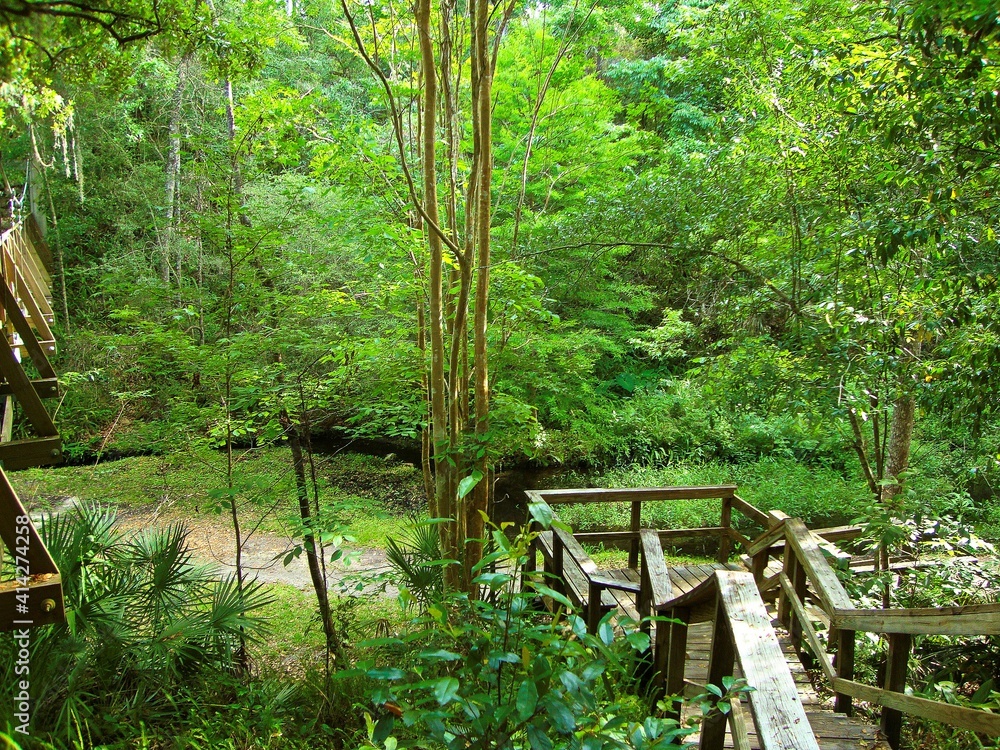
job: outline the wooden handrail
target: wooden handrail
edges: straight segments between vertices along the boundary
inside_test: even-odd
[[[779,617],[792,635],[793,644],[798,650],[804,637],[837,696],[836,710],[850,713],[852,697],[883,706],[881,728],[892,747],[899,748],[902,713],[908,713],[992,736],[1000,736],[1000,715],[905,694],[906,668],[911,646],[911,634],[953,635],[1000,635],[1000,604],[914,609],[860,609],[855,607],[820,548],[818,536],[797,519],[785,519],[780,526],[784,532],[785,571],[779,576],[782,595]],[[885,688],[868,686],[854,681],[854,640],[856,632],[882,633],[889,638]],[[816,597],[829,620],[831,636],[836,634],[837,658],[833,662],[812,623],[804,599],[807,585]],[[767,549],[762,536],[760,548]]]
[[[831,622],[832,627],[863,632],[967,636],[984,635],[1000,635],[1000,604],[911,609],[837,609],[832,613]]]
[[[659,538],[655,531],[645,529],[640,532],[642,558],[641,580],[643,585],[649,586],[649,605],[655,610],[661,609],[672,597],[672,587]]]
[[[551,504],[630,502],[641,502],[698,499],[713,499],[730,498],[735,495],[736,485],[718,485],[716,486],[688,487],[672,486],[667,487],[621,488],[606,489],[602,488],[539,490],[527,491],[528,496]]]
[[[762,750],[818,750],[818,745],[766,610],[751,574],[737,571],[717,571],[713,577],[717,581],[719,596],[719,614],[723,615],[736,660],[748,685],[755,689],[747,695]],[[732,663],[726,663],[725,654],[716,668],[716,654],[721,653],[716,644],[709,670],[709,682],[719,684],[722,676],[732,673]],[[705,746],[703,738],[703,750],[715,750]],[[717,620],[716,633],[720,629]]]

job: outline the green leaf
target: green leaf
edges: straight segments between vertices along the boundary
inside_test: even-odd
[[[483,474],[479,469],[472,471],[472,474],[462,479],[459,484],[458,489],[458,497],[461,499],[465,498],[483,478]]]
[[[572,609],[572,605],[570,601],[566,596],[543,584],[534,582],[531,585],[538,593],[544,596],[548,596],[568,609]]]
[[[451,677],[444,677],[436,681],[434,688],[434,693],[439,705],[444,705],[450,702],[457,696],[460,685],[458,679]]]
[[[443,649],[436,650],[427,650],[419,652],[418,656],[421,660],[434,661],[456,661],[462,658],[459,654]]]
[[[535,724],[529,724],[526,729],[529,745],[532,750],[552,750],[553,743],[541,728]]]
[[[538,691],[533,681],[529,680],[525,680],[521,684],[518,689],[516,697],[516,707],[519,720],[523,722],[527,720],[534,713],[538,700]]]
[[[391,715],[380,718],[371,731],[371,740],[376,746],[384,743],[391,733],[394,727],[395,718]]]
[[[550,506],[544,502],[531,502],[528,507],[529,512],[532,518],[544,529],[550,528],[553,518],[553,512]]]
[[[598,634],[601,641],[606,645],[610,645],[614,638],[614,632],[609,620],[605,619],[599,624]]]
[[[576,720],[571,710],[562,701],[557,698],[553,698],[547,702],[548,716],[554,727],[563,734],[567,734],[573,731],[576,727]]]
[[[637,651],[643,652],[650,648],[650,636],[647,634],[640,631],[630,633],[626,636],[628,643]]]
[[[405,677],[405,672],[397,668],[376,668],[367,671],[369,678],[381,680],[398,680]]]

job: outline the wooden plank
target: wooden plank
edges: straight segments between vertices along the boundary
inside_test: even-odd
[[[700,528],[660,530],[655,530],[662,542],[667,542],[684,539],[705,538],[715,538],[726,531],[721,527],[698,527]],[[574,535],[578,540],[589,543],[631,541],[638,538],[638,534],[631,531],[623,530],[619,531],[607,531],[575,532]]]
[[[735,493],[736,485],[718,485],[714,486],[682,487],[678,486],[631,488],[599,488],[540,490],[532,492],[541,499],[551,504],[610,502],[641,502],[688,499],[720,499],[724,497],[732,497]]]
[[[786,538],[803,568],[809,581],[812,585],[824,608],[830,613],[838,609],[852,609],[853,604],[833,570],[802,521],[798,519],[789,519],[785,522],[787,530]]]
[[[770,524],[768,515],[734,493],[732,497],[732,503],[734,508],[738,510],[746,517],[766,527]]]
[[[860,700],[896,709],[903,712],[956,727],[970,730],[992,737],[1000,737],[1000,714],[948,704],[923,698],[893,692],[847,680],[836,678],[833,685],[835,691],[849,695]]]
[[[4,336],[0,336],[0,372],[9,384],[23,411],[37,434],[43,437],[50,437],[58,434],[50,416],[38,396],[21,366],[17,361],[9,344]]]
[[[734,750],[750,750],[751,746],[748,727],[746,719],[739,696],[734,695],[731,700],[730,722],[730,733]]]
[[[1000,635],[1000,603],[957,607],[906,609],[836,609],[832,614],[832,623],[834,627],[866,632],[889,633],[953,635]]]
[[[60,393],[58,385],[58,380],[55,378],[43,378],[29,381],[40,398],[51,398],[58,397]],[[13,394],[13,390],[9,383],[4,382],[0,382],[0,396],[9,396]]]
[[[773,527],[756,539],[752,541],[750,545],[745,547],[745,552],[752,557],[765,550],[777,547],[779,540],[783,541],[786,531],[784,523]]]
[[[687,641],[689,634],[690,609],[677,606],[668,612],[673,621],[666,623],[657,623],[657,647],[654,653],[654,667],[659,675],[660,695],[683,697],[684,693],[685,669],[687,658]],[[680,704],[674,702],[667,715],[680,719]]]
[[[649,599],[651,607],[657,610],[666,604],[672,597],[672,586],[660,543],[655,531],[644,529],[639,532],[642,548],[642,556],[643,580],[649,580]]]
[[[818,750],[818,744],[812,731],[763,602],[756,588],[752,575],[748,572],[718,571],[716,577],[718,582],[721,607],[726,615],[737,662],[748,684],[757,688],[747,696],[763,750]]]
[[[11,581],[0,583],[0,631],[17,630],[65,621],[65,609],[60,574],[49,573],[32,576],[28,586],[27,612],[18,612],[18,581]]]

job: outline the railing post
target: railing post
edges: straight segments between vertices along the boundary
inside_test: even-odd
[[[735,651],[732,641],[727,617],[720,594],[717,601],[711,646],[711,654],[709,666],[708,684],[721,686],[723,678],[732,674],[735,661]],[[713,712],[703,722],[701,735],[700,750],[723,750],[728,716],[719,712]]]
[[[588,577],[588,601],[586,615],[588,632],[592,634],[596,634],[599,627],[602,615],[601,599],[603,588],[593,580]]]
[[[638,566],[640,542],[639,535],[641,524],[641,502],[637,501],[632,501],[631,507],[630,529],[633,535],[629,550],[628,567],[635,570]]]
[[[720,542],[720,546],[718,554],[718,562],[723,563],[728,563],[731,553],[731,547],[732,541],[730,533],[732,522],[732,497],[722,497],[721,519],[720,524],[723,530]]]
[[[553,532],[552,537],[552,573],[555,577],[552,582],[555,589],[565,595],[564,568],[564,547],[559,534]]]
[[[690,619],[690,608],[675,608],[670,611],[671,622],[659,622],[656,626],[656,643],[654,655],[654,669],[657,676],[654,690],[654,702],[665,696],[683,696],[685,683],[684,678],[686,661],[688,626]],[[668,707],[666,715],[680,721],[680,710],[681,702],[677,702]]]
[[[835,664],[838,678],[853,681],[854,677],[855,647],[855,631],[849,630],[839,630],[837,637],[837,651],[835,659]],[[851,696],[838,693],[835,698],[835,712],[850,715],[854,712]]]
[[[786,630],[790,630],[791,624],[792,608],[784,589],[782,588],[779,594],[778,609],[778,619],[781,624]],[[786,541],[784,549],[783,572],[791,582],[795,582],[795,572],[798,566],[798,562],[794,552]]]
[[[752,557],[752,562],[751,569],[755,582],[759,585],[763,583],[770,557],[770,548],[765,548]]]
[[[791,581],[796,597],[801,603],[804,611],[806,603],[806,591],[807,581],[805,569],[797,559],[791,579]],[[802,655],[803,651],[802,643],[803,639],[803,625],[793,609],[789,616],[791,620],[789,629],[790,639],[795,649],[797,654]]]
[[[889,634],[888,639],[888,651],[886,659],[886,670],[884,686],[886,690],[901,693],[905,690],[908,662],[911,644],[911,636],[907,634]],[[893,750],[898,750],[900,745],[902,718],[902,713],[897,710],[883,707],[880,728]]]

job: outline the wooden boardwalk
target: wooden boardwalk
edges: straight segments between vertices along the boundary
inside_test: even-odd
[[[879,740],[877,728],[856,717],[835,713],[832,694],[824,698],[817,693],[809,673],[800,659],[787,633],[782,629],[776,618],[776,609],[769,610],[786,663],[795,683],[799,699],[803,706],[821,750],[872,750],[889,746]],[[685,659],[685,696],[691,698],[701,694],[707,681],[712,644],[712,622],[701,622],[690,625],[688,630]],[[718,570],[746,571],[747,567],[738,563],[708,563],[680,566],[672,566],[668,569],[674,592],[682,594],[693,590]],[[632,569],[606,570],[601,569],[602,573],[613,579],[639,583],[639,573]],[[634,603],[624,592],[615,592],[619,607],[630,618],[638,620],[639,616]],[[761,746],[751,721],[748,726],[749,744],[752,750],[760,750]],[[724,748],[735,748],[731,733],[727,730]],[[695,714],[695,707],[689,706],[683,715],[685,720]],[[743,677],[737,667],[734,677]],[[694,735],[690,741],[696,741],[698,737]]]
[[[907,694],[907,669],[915,635],[1000,636],[1000,603],[923,609],[867,609],[856,607],[838,577],[853,573],[856,561],[835,544],[861,534],[859,526],[813,530],[778,511],[763,512],[736,495],[734,485],[714,486],[530,491],[534,535],[521,584],[549,592],[582,614],[591,633],[597,633],[603,619],[618,611],[638,622],[651,635],[651,696],[702,695],[706,685],[722,686],[727,676],[744,677],[752,691],[739,694],[732,711],[711,710],[698,724],[700,750],[880,750],[900,747],[903,718],[906,714],[1000,738],[1000,715]],[[642,527],[643,503],[707,499],[721,504],[720,525],[693,529],[651,529]],[[575,534],[558,521],[553,506],[575,503],[629,503],[630,529]],[[859,681],[855,674],[856,635],[878,637],[887,645],[883,675],[876,686]],[[670,565],[661,546],[681,539],[718,540],[718,563]],[[626,569],[601,570],[588,555],[582,543],[623,544],[629,553]],[[881,714],[877,729],[852,713],[857,700]],[[736,511],[744,517],[734,524]]]

